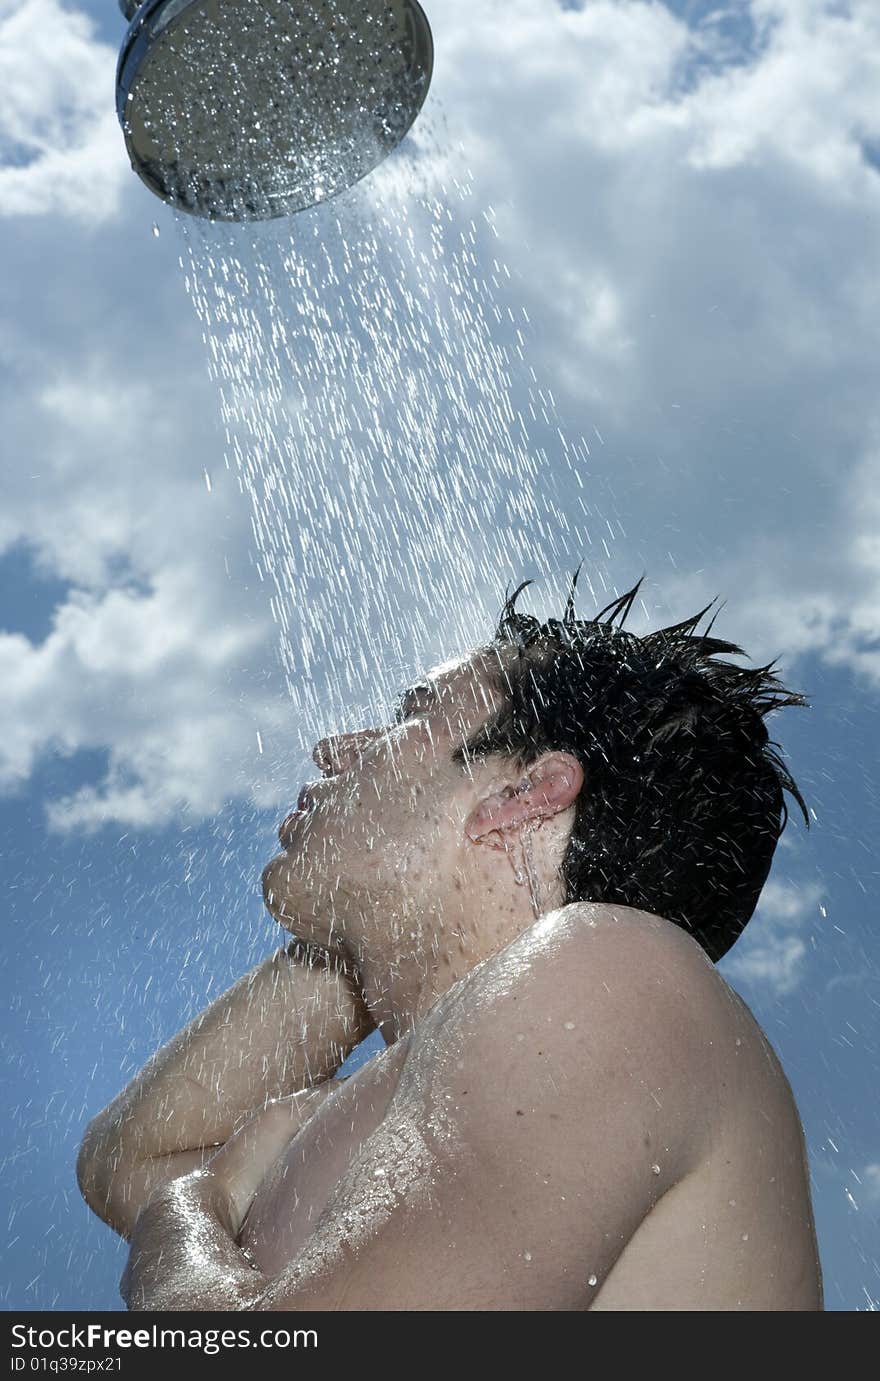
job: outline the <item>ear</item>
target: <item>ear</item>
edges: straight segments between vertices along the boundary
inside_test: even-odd
[[[571,753],[553,752],[545,754],[526,770],[517,783],[508,783],[480,801],[465,821],[465,832],[473,842],[482,841],[496,848],[505,847],[501,832],[520,828],[528,822],[550,818],[567,809],[573,804],[583,786],[584,774],[580,763]],[[488,837],[495,832],[500,832],[497,842]]]

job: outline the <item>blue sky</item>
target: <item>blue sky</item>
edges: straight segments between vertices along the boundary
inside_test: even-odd
[[[259,895],[259,870],[275,849],[275,827],[313,771],[306,750],[319,734],[362,717],[415,667],[471,645],[487,632],[507,579],[537,578],[525,607],[555,613],[568,576],[583,556],[581,612],[647,573],[633,631],[683,618],[720,596],[717,633],[743,645],[756,665],[778,656],[784,683],[813,696],[810,710],[784,710],[769,724],[814,815],[809,835],[794,811],[755,917],[721,970],[747,1001],[782,1059],[805,1121],[828,1309],[877,1308],[880,1129],[878,1124],[877,691],[880,675],[880,418],[876,399],[880,190],[876,99],[880,17],[870,0],[743,0],[733,5],[551,2],[434,0],[429,10],[438,55],[431,95],[407,146],[345,205],[244,237],[190,237],[129,172],[113,107],[114,53],[124,27],[113,5],[0,0],[0,371],[4,488],[0,517],[0,824],[6,905],[4,1308],[117,1308],[124,1249],[79,1200],[73,1165],[82,1128],[163,1041],[278,942]],[[222,256],[269,268],[235,310],[256,339],[275,315],[290,331],[292,354],[266,349],[252,384],[261,398],[280,381],[285,435],[230,409],[236,378],[215,379],[183,273],[200,275],[205,310],[214,311]],[[286,641],[273,617],[271,555],[286,550],[283,505],[267,491],[260,533],[237,456],[246,453],[260,474],[283,475],[319,541],[289,603]],[[341,263],[346,235],[355,249],[344,291],[324,277],[325,327],[350,353],[309,392],[321,332],[296,316],[305,285]],[[492,515],[461,534],[424,497],[459,480],[476,485]],[[355,364],[381,362],[378,442],[365,437]],[[392,330],[361,329],[364,294],[394,276]],[[448,393],[440,386],[471,344],[505,353]],[[428,284],[438,315],[409,340],[407,293]],[[529,421],[528,466],[495,412],[505,399]],[[370,524],[369,480],[399,516]],[[473,274],[473,295],[476,326],[455,306]],[[302,642],[317,608],[325,619],[325,641]],[[338,495],[339,516],[325,527],[327,493]],[[350,547],[367,572],[351,585]]]

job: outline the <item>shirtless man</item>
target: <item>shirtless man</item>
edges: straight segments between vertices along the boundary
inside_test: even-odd
[[[132,1244],[121,1292],[132,1310],[822,1310],[823,1300],[803,1135],[790,1084],[754,1017],[713,967],[753,913],[783,823],[782,786],[803,800],[768,741],[762,716],[773,707],[805,703],[768,673],[711,659],[739,648],[693,632],[703,615],[640,639],[622,629],[639,586],[589,621],[573,618],[574,583],[563,619],[540,624],[507,601],[492,642],[437,668],[404,695],[394,723],[322,740],[313,752],[321,774],[279,830],[283,851],[262,874],[267,908],[297,938],[239,981],[164,1048],[88,1127],[78,1162],[79,1185],[92,1208]],[[377,1027],[388,1045],[345,1083],[332,1077],[349,1051]]]

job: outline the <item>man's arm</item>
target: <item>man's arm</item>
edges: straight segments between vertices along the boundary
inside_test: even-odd
[[[375,1027],[352,972],[345,972],[339,960],[314,947],[295,940],[249,972],[165,1045],[87,1128],[76,1165],[80,1189],[92,1209],[120,1235],[129,1238],[140,1211],[158,1186],[201,1167],[237,1129],[269,1101],[309,1089],[329,1079],[351,1050]],[[302,1114],[311,1115],[320,1099],[305,1099]]]

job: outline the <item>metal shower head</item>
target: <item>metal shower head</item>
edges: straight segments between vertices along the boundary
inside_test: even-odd
[[[215,220],[256,220],[288,215],[339,194],[372,170],[405,136],[424,102],[432,75],[433,45],[429,24],[417,0],[144,0],[118,0],[130,26],[122,44],[117,71],[116,105],[132,167],[158,197],[192,214]]]

